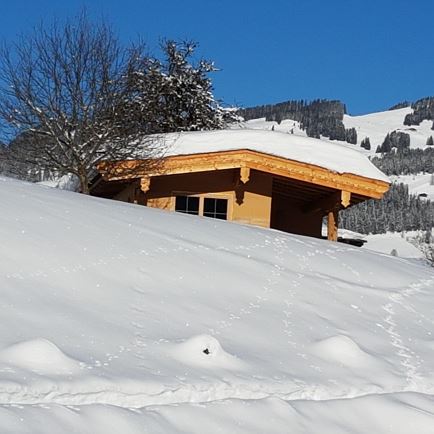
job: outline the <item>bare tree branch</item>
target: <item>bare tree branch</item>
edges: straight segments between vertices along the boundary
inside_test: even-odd
[[[164,146],[155,137],[143,139],[146,130],[141,117],[141,123],[126,108],[125,102],[132,98],[127,84],[129,71],[134,70],[144,57],[144,48],[141,44],[127,50],[122,47],[110,26],[105,23],[91,23],[84,12],[74,19],[62,24],[56,22],[47,28],[43,25],[38,26],[31,35],[22,37],[11,46],[3,46],[0,52],[0,116],[3,135],[12,139],[7,154],[17,165],[17,169],[24,167],[51,171],[60,174],[71,173],[79,176],[82,193],[88,193],[89,178],[96,164],[104,159],[113,161],[137,157],[137,145],[140,141],[143,165],[157,164],[163,155]]]

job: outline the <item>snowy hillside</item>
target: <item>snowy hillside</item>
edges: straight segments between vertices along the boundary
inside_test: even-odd
[[[434,136],[434,132],[431,128],[433,123],[430,121],[424,121],[419,125],[408,126],[403,124],[405,116],[413,111],[410,107],[405,108],[380,112],[357,116],[345,115],[343,121],[345,128],[356,128],[358,145],[352,145],[346,142],[338,141],[333,141],[347,147],[351,147],[367,154],[375,154],[377,146],[382,144],[386,135],[394,131],[400,131],[410,135],[410,148],[425,148],[428,137]],[[279,131],[301,136],[306,136],[306,132],[301,130],[298,122],[288,119],[283,120],[280,124],[274,121],[266,121],[264,117],[259,119],[253,119],[242,123],[242,127],[253,129],[261,129]],[[360,147],[360,143],[365,137],[369,137],[371,146],[371,151],[366,151]]]
[[[434,131],[431,129],[433,122],[425,120],[419,125],[408,126],[403,123],[406,115],[414,111],[409,107],[407,108],[398,109],[358,116],[344,115],[344,124],[346,128],[355,128],[358,136],[358,145],[366,137],[370,137],[371,149],[371,153],[375,153],[376,147],[382,144],[386,135],[394,131],[400,131],[410,135],[410,148],[425,148],[428,137],[434,136]]]
[[[109,201],[0,178],[0,240],[1,246],[0,279],[2,326],[0,330],[0,432],[5,433],[254,433],[407,433],[434,434],[434,272],[431,268],[367,250],[284,233]]]

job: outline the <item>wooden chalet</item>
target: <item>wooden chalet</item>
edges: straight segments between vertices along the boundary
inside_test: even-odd
[[[190,132],[168,135],[166,139],[169,149],[161,164],[151,171],[143,171],[139,160],[101,163],[98,168],[100,176],[91,186],[91,195],[114,199],[167,210],[271,228],[293,233],[321,238],[323,216],[328,216],[327,235],[328,240],[338,240],[338,211],[369,199],[380,199],[389,187],[389,180],[366,157],[356,150],[329,142],[277,132],[253,130],[225,130],[208,132]]]

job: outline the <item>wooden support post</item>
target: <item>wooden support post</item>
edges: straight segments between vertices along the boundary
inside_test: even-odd
[[[338,237],[338,229],[339,211],[339,207],[334,207],[333,209],[329,210],[328,214],[327,235],[327,239],[331,241],[337,241]]]

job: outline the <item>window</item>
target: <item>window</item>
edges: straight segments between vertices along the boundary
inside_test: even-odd
[[[189,196],[176,196],[175,211],[194,215],[199,215],[199,197]]]
[[[196,196],[178,195],[175,201],[175,211],[195,215],[199,215],[212,218],[227,220],[228,216],[228,199],[209,197]]]
[[[220,219],[227,220],[227,206],[228,202],[226,199],[208,198],[205,197],[204,199],[203,216]]]

